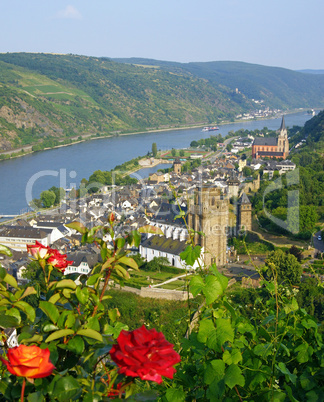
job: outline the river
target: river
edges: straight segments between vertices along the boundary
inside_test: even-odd
[[[0,214],[20,214],[29,206],[27,201],[33,198],[39,198],[40,192],[53,186],[68,188],[79,184],[82,178],[88,178],[96,170],[110,170],[126,161],[141,155],[145,156],[152,147],[152,143],[156,142],[158,149],[163,150],[189,147],[191,141],[196,140],[220,133],[225,137],[230,130],[236,131],[242,128],[249,130],[260,129],[267,127],[272,130],[280,129],[281,117],[272,119],[250,121],[221,125],[218,132],[202,132],[200,128],[176,130],[140,134],[101,139],[80,143],[73,145],[35,153],[11,160],[0,161],[0,176],[1,180],[0,203]],[[312,117],[303,112],[285,116],[286,127],[291,127],[295,125],[301,126]]]

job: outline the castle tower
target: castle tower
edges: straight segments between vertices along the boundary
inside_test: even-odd
[[[188,225],[192,230],[203,232],[204,235],[195,234],[194,238],[195,244],[199,244],[203,247],[205,252],[204,257],[204,263],[208,266],[214,263],[219,267],[226,264],[227,233],[229,209],[228,206],[228,199],[222,196],[220,189],[208,185],[204,185],[196,189],[194,197],[189,206]]]
[[[248,197],[245,193],[243,193],[238,202],[237,207],[237,234],[243,234],[243,232],[252,230],[252,205]]]
[[[279,129],[278,144],[278,152],[283,152],[284,154],[284,158],[288,158],[287,157],[289,153],[289,144],[287,130],[285,126],[285,122],[284,117],[283,115],[281,125]]]
[[[173,167],[174,173],[179,174],[181,174],[181,163],[179,158],[177,158],[174,160]]]

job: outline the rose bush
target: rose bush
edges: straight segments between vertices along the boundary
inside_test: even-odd
[[[7,367],[8,371],[12,374],[20,377],[33,378],[41,378],[49,376],[54,371],[55,367],[50,360],[50,352],[48,348],[42,349],[37,346],[30,346],[20,345],[17,347],[9,348],[7,352],[7,359],[0,357],[1,362]]]
[[[133,331],[128,331],[122,330],[117,339],[117,344],[113,345],[110,354],[113,361],[118,365],[120,373],[128,376],[139,377],[143,380],[148,380],[156,382],[160,384],[163,380],[162,375],[171,379],[176,371],[173,366],[181,361],[179,354],[173,349],[173,345],[166,340],[162,332],[157,332],[154,328],[149,330],[143,325],[142,327]]]

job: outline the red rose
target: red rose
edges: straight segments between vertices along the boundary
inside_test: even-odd
[[[47,258],[47,263],[60,270],[62,271],[60,272],[64,272],[68,265],[72,264],[74,262],[66,260],[67,256],[65,253],[64,255],[59,253],[58,251],[54,249],[50,249],[50,255],[48,259]]]
[[[3,364],[5,364],[7,368],[10,373],[20,377],[37,378],[41,378],[49,376],[53,371],[56,367],[49,361],[50,353],[49,349],[42,349],[37,346],[31,346],[19,345],[21,346],[10,348],[7,352],[7,356],[8,360],[1,357],[0,358]]]
[[[41,259],[45,259],[50,255],[49,252],[50,248],[43,245],[37,241],[36,240],[35,245],[27,245],[27,250],[32,256],[33,257],[38,260]]]
[[[139,377],[143,380],[147,380],[154,381],[160,384],[163,381],[161,375],[172,379],[175,372],[174,365],[180,362],[180,357],[178,353],[173,350],[173,345],[166,340],[162,332],[158,332],[154,329],[149,330],[143,325],[142,327],[133,331],[128,331],[122,330],[117,339],[117,345],[113,345],[110,354],[112,359],[119,367],[119,372],[128,376]]]

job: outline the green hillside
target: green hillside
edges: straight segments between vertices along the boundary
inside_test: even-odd
[[[150,68],[117,63],[108,59],[69,55],[35,54],[0,54],[0,129],[2,150],[51,139],[67,138],[91,133],[107,135],[118,132],[129,132],[175,126],[211,123],[224,118],[232,118],[237,113],[250,107],[247,101],[240,105],[229,97],[230,90],[220,91],[201,78],[165,71],[158,68]]]
[[[233,62],[190,63],[185,64],[142,59],[131,59],[114,61],[110,59],[71,55],[20,53],[0,53],[0,152],[33,144],[35,149],[56,145],[61,142],[67,143],[78,136],[105,135],[195,125],[202,125],[232,119],[238,114],[260,108],[252,100],[264,100],[263,107],[286,109],[324,107],[324,75],[305,74],[283,69]]]
[[[206,79],[215,87],[224,86],[233,90],[237,89],[245,96],[250,99],[260,100],[263,99],[268,107],[286,109],[312,107],[324,107],[324,74],[309,74],[276,67],[271,67],[241,62],[224,61],[183,63],[167,62],[148,59],[132,58],[130,59],[113,59],[120,62],[147,65],[154,65],[171,71],[186,72],[191,75]]]

